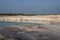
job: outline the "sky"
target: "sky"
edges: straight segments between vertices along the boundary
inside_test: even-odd
[[[0,13],[20,13],[33,14],[59,14],[60,12],[60,0],[0,0]]]

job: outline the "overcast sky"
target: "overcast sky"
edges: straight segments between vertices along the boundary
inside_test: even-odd
[[[36,14],[45,14],[48,13],[46,14],[50,13],[52,14],[53,13],[60,13],[60,0],[0,0],[0,13],[28,13],[29,15],[29,13],[33,14],[31,13]]]

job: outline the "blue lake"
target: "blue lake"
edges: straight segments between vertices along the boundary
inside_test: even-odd
[[[17,25],[19,23],[15,22],[0,22],[0,26],[6,26]]]
[[[15,25],[19,26],[28,25],[32,26],[41,25],[39,23],[35,23],[27,22],[6,22],[2,21],[4,22],[0,22],[0,26],[15,26]]]

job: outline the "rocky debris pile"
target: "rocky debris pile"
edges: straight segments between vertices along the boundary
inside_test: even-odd
[[[60,40],[60,36],[51,32],[45,31],[41,32],[43,31],[35,32],[33,31],[29,32],[31,31],[27,32],[29,31],[25,32],[27,31],[22,31],[18,28],[14,27],[2,27],[4,28],[0,29],[0,40]]]

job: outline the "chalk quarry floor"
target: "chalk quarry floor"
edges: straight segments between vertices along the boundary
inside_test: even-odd
[[[13,26],[11,27],[0,27],[0,39],[3,40],[60,40],[60,25],[39,25],[42,26],[37,28],[25,27],[16,27],[18,26],[14,27]]]

